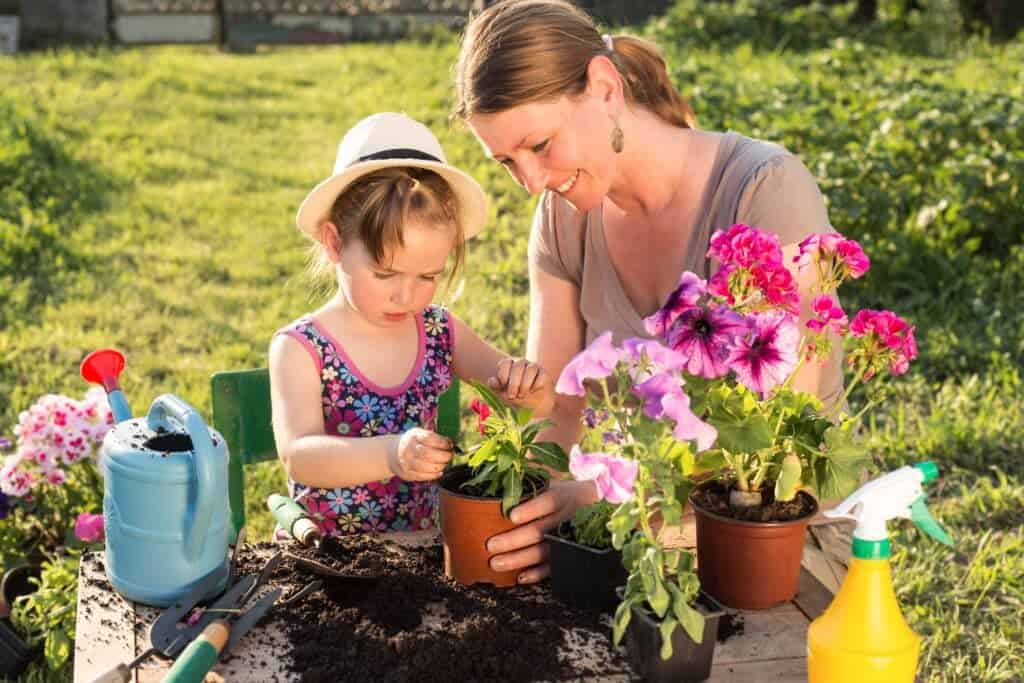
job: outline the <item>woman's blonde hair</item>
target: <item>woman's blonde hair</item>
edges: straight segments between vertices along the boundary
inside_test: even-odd
[[[587,67],[594,57],[603,55],[610,59],[621,75],[627,101],[648,109],[670,124],[685,128],[696,128],[696,118],[690,106],[672,84],[662,54],[652,42],[630,36],[615,36],[610,51],[590,16],[566,0],[505,0],[486,9],[471,20],[464,35],[456,68],[456,98],[453,116],[464,120],[475,114],[498,113],[519,105],[580,94],[587,86]]]
[[[449,184],[438,174],[430,170],[413,167],[394,167],[373,172],[359,178],[346,188],[335,200],[330,211],[328,220],[336,226],[342,246],[349,244],[354,240],[361,242],[376,262],[382,265],[396,246],[404,246],[403,228],[410,219],[429,224],[454,228],[454,260],[447,279],[449,286],[464,261],[464,231],[460,221],[457,200]],[[329,235],[321,235],[321,241],[314,244],[310,260],[310,273],[314,280],[324,279],[333,272],[334,265],[330,260],[322,243]],[[325,222],[320,230],[329,229]]]

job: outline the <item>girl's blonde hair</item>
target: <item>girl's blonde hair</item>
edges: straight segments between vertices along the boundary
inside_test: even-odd
[[[454,260],[447,279],[449,286],[464,261],[464,231],[460,221],[457,201],[449,184],[438,174],[430,170],[413,167],[394,167],[373,172],[359,178],[346,188],[335,200],[330,211],[328,220],[337,227],[342,246],[359,240],[377,263],[382,264],[396,246],[404,246],[403,228],[408,220],[416,220],[429,224],[454,228]],[[314,244],[310,260],[310,273],[314,280],[326,279],[333,272],[334,264],[330,261],[322,242],[330,236],[321,235],[321,241]],[[324,223],[320,230],[329,229]]]
[[[613,37],[613,49],[609,50],[591,18],[583,11],[565,0],[505,0],[486,9],[471,20],[464,35],[456,68],[456,98],[453,116],[464,120],[475,114],[498,113],[523,104],[577,95],[585,89],[587,82],[587,67],[594,57],[603,55],[611,60],[621,75],[627,101],[650,110],[668,123],[684,128],[696,128],[696,118],[690,106],[671,83],[665,61],[657,47],[649,41],[626,35]]]

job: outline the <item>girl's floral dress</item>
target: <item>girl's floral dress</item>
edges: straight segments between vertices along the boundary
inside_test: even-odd
[[[303,317],[281,331],[303,344],[314,358],[320,373],[323,417],[327,434],[345,437],[368,437],[400,433],[415,427],[435,430],[438,399],[451,384],[453,336],[449,315],[443,307],[432,305],[417,316],[419,351],[414,367],[402,385],[390,388],[380,387],[366,378],[353,363],[339,343],[310,317]],[[289,494],[306,509],[325,535],[335,535],[428,529],[436,526],[437,486],[430,482],[408,482],[397,477],[352,487],[327,489],[311,487],[289,479]]]

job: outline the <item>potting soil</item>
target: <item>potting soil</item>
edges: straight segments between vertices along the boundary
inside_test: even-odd
[[[274,624],[286,634],[291,651],[268,656],[288,660],[287,669],[308,682],[362,680],[411,681],[543,681],[574,680],[584,677],[629,673],[628,665],[619,653],[612,653],[612,670],[597,670],[581,657],[566,659],[567,639],[565,629],[572,630],[575,647],[587,650],[592,642],[609,648],[610,622],[607,617],[570,608],[552,597],[546,585],[498,589],[485,585],[464,587],[443,576],[443,550],[438,542],[422,547],[406,547],[367,536],[325,539],[319,553],[291,543],[286,549],[350,574],[379,577],[373,582],[317,576],[286,558],[271,577],[271,583],[285,587],[285,596],[316,579],[322,580],[325,586],[286,608],[274,609],[262,624]],[[238,561],[240,573],[257,573],[268,557],[281,546],[262,544],[242,548]]]
[[[692,494],[696,503],[703,509],[721,516],[743,521],[762,522],[779,522],[795,520],[810,515],[815,509],[814,501],[807,493],[800,491],[791,501],[779,501],[774,499],[774,484],[765,484],[761,490],[763,504],[754,507],[733,509],[729,504],[729,490],[725,485],[717,482],[697,489]]]

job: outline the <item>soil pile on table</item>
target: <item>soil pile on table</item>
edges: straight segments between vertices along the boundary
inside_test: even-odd
[[[443,577],[443,551],[439,542],[423,547],[404,547],[373,537],[326,538],[319,553],[291,543],[285,549],[350,574],[378,577],[371,581],[317,576],[286,558],[272,576],[271,583],[285,587],[285,597],[314,580],[321,579],[325,585],[290,606],[273,610],[265,621],[276,622],[286,632],[290,645],[288,669],[308,682],[358,680],[415,681],[552,681],[629,672],[628,664],[615,653],[611,672],[605,663],[600,671],[558,656],[565,637],[563,629],[576,629],[585,650],[589,643],[608,643],[611,630],[600,614],[572,609],[552,596],[546,586],[497,589],[483,584],[467,588]],[[239,555],[239,573],[257,573],[271,552],[284,546],[263,544],[243,548]]]

